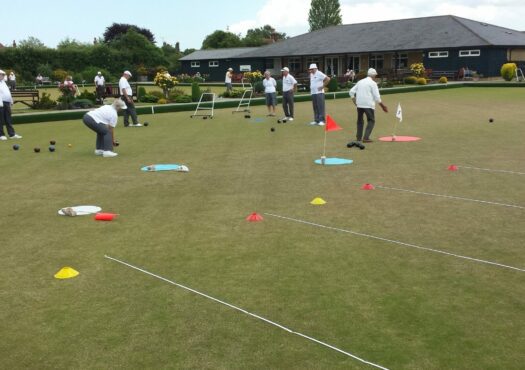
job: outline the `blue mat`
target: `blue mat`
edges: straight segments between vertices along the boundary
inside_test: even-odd
[[[154,171],[175,171],[180,170],[181,166],[182,165],[174,164],[155,164],[153,165],[141,167],[141,171],[151,172]]]
[[[341,158],[326,158],[325,161],[325,165],[343,165],[352,164],[353,162],[353,160]],[[314,162],[321,165],[321,159],[316,159]]]
[[[250,121],[253,123],[261,123],[267,121],[263,118],[255,118]]]

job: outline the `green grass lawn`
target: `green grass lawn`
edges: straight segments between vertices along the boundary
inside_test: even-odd
[[[2,190],[0,246],[0,367],[7,369],[270,369],[373,369],[344,355],[103,257],[112,256],[217,298],[390,369],[522,369],[525,362],[525,272],[503,268],[265,215],[270,213],[508,265],[524,269],[525,209],[376,189],[372,191],[359,190],[363,183],[525,206],[525,184],[523,175],[465,169],[446,171],[449,164],[525,172],[523,109],[525,89],[464,88],[384,96],[391,113],[378,112],[374,138],[390,134],[398,101],[402,103],[404,120],[396,134],[420,136],[422,141],[411,143],[371,143],[364,151],[345,148],[355,134],[355,109],[348,99],[327,101],[327,111],[345,130],[327,133],[327,155],[353,159],[352,166],[318,166],[312,162],[322,154],[323,128],[307,126],[312,116],[311,103],[297,103],[295,123],[280,125],[265,117],[265,107],[254,107],[251,118],[264,117],[263,123],[220,109],[212,120],[189,119],[190,112],[142,116],[151,126],[140,128],[117,127],[119,157],[106,159],[93,156],[95,135],[79,121],[19,125],[21,150],[11,150],[12,141],[0,142],[0,186]],[[99,222],[88,216],[72,218],[56,216],[61,207],[91,203],[120,215],[114,222]],[[190,173],[143,173],[139,167],[155,163],[185,163]],[[62,266],[73,266],[81,275],[66,281],[52,277]],[[260,223],[248,223],[244,218],[255,211],[266,217]],[[309,202],[321,196],[328,204],[316,207]],[[57,151],[49,154],[47,147],[52,139],[57,141]],[[32,153],[35,146],[42,147],[42,153]]]

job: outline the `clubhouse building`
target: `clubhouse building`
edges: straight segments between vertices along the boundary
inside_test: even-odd
[[[449,76],[463,68],[475,71],[481,76],[488,77],[499,76],[502,63],[515,62],[519,65],[525,65],[525,33],[519,31],[451,15],[407,19],[333,26],[260,47],[198,50],[180,59],[183,73],[193,75],[198,72],[202,75],[209,75],[208,81],[223,81],[226,70],[231,67],[236,73],[257,70],[261,71],[270,70],[273,75],[280,75],[280,69],[286,65],[295,76],[306,76],[309,63],[316,63],[323,72],[330,75],[342,76],[348,68],[358,72],[373,67],[383,75],[395,76],[406,72],[412,63],[423,63],[425,68],[435,71],[446,72]]]

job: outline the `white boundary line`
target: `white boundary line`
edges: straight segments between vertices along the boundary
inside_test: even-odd
[[[405,192],[424,195],[460,200],[487,204],[515,208],[521,209],[525,209],[525,207],[523,206],[508,204],[501,203],[488,201],[474,199],[455,196],[446,195],[431,193],[417,191],[413,190],[397,188],[389,187],[378,185],[374,185],[376,188],[390,190]]]
[[[284,216],[268,213],[262,213],[265,215],[286,220],[313,226],[327,229],[351,234],[373,239],[417,249],[438,253],[454,257],[468,260],[480,263],[487,264],[518,271],[525,272],[525,269],[502,264],[486,260],[460,255],[440,250],[403,242],[385,238],[363,233],[361,233],[345,229],[328,226],[307,221]]]
[[[298,332],[296,332],[282,325],[233,305],[181,284],[150,272],[148,271],[125,262],[107,255],[103,256],[113,261],[131,268],[181,288],[189,291],[206,298],[229,307],[233,309],[277,327],[292,334],[294,334],[312,341],[334,350],[361,362],[379,369],[390,370],[379,365],[365,360],[357,356],[321,341]]]
[[[461,168],[472,169],[484,171],[494,172],[505,173],[521,175],[525,175],[525,173],[521,172],[512,171],[504,170],[491,169],[474,167],[466,166],[459,166],[459,165],[456,167]]]

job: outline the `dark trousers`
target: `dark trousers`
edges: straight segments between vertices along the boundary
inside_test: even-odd
[[[294,116],[294,91],[292,90],[288,90],[290,91],[283,92],[282,101],[284,113],[285,117],[289,117],[293,118]]]
[[[367,118],[367,124],[364,136],[364,140],[369,140],[373,129],[375,125],[375,113],[374,109],[368,108],[357,108],[357,130],[356,137],[357,141],[361,141],[363,138],[364,118],[365,114]]]
[[[96,122],[92,117],[87,114],[85,114],[83,118],[83,123],[92,130],[97,133],[96,146],[96,150],[112,151],[113,147],[113,140],[111,132],[108,125]]]
[[[11,137],[15,135],[15,131],[12,124],[11,109],[11,102],[7,102],[3,101],[3,107],[0,107],[0,136],[5,136],[4,131],[4,125],[6,126],[7,130],[8,136]]]
[[[324,93],[319,93],[321,94],[313,94],[312,97],[312,101],[314,113],[314,121],[318,123],[320,122],[324,122],[325,120],[325,98]]]
[[[96,87],[97,99],[101,104],[103,103],[105,96],[105,87],[101,85],[97,85]]]
[[[138,124],[138,120],[137,115],[134,104],[132,98],[130,98],[131,103],[127,101],[124,96],[121,96],[121,98],[125,103],[127,107],[127,108],[124,112],[124,126],[127,127],[129,126],[129,116],[131,116],[133,124]]]

